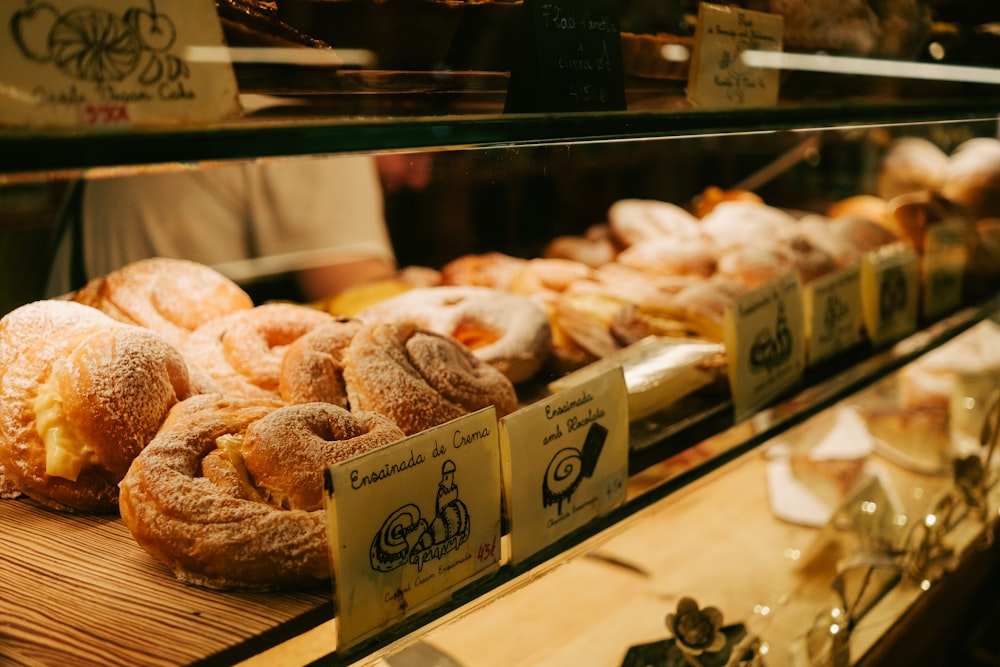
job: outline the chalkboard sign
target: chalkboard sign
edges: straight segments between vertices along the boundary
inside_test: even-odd
[[[524,0],[516,55],[512,64],[505,109],[506,113],[596,111],[624,110],[626,106],[619,25],[618,0]]]

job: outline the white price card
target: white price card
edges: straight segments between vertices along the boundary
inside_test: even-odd
[[[494,407],[489,407],[327,469],[327,514],[340,647],[350,645],[431,604],[477,578],[497,570],[500,560],[501,520],[501,477],[498,426]]]
[[[862,316],[860,266],[851,266],[822,276],[808,283],[803,290],[807,349],[807,363],[812,366],[852,347],[861,341],[863,325]]]
[[[780,82],[780,70],[772,68],[751,67],[744,62],[743,53],[749,50],[779,52],[783,49],[784,19],[779,15],[702,2],[699,6],[691,65],[689,72],[687,95],[692,104],[705,108],[726,108],[772,106],[778,102]]]
[[[728,359],[728,371],[733,399],[735,418],[739,421],[751,415],[800,381],[805,368],[805,342],[803,301],[798,273],[794,270],[738,298],[725,310],[725,341]]]
[[[958,308],[962,302],[966,268],[968,264],[969,254],[967,239],[969,232],[969,224],[959,217],[930,225],[925,231],[922,260],[922,288],[921,311],[926,318],[937,318]]]
[[[862,263],[862,305],[865,328],[873,345],[879,347],[896,341],[916,330],[918,321],[919,270],[916,252],[910,244],[900,242],[892,244],[865,254]]]
[[[518,563],[624,502],[627,490],[629,427],[628,397],[622,369],[616,367],[568,389],[549,396],[503,418],[500,423],[506,497],[510,523],[511,563]]]
[[[225,53],[225,37],[212,0],[7,0],[0,5],[0,18],[7,38],[0,40],[0,88],[4,102],[0,106],[0,126],[66,127],[108,130],[142,125],[193,124],[215,121],[239,113],[238,89],[231,62],[226,58],[209,62],[192,60],[188,54],[190,47],[209,47]]]

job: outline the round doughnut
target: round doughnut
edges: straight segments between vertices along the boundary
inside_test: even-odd
[[[117,510],[118,484],[134,458],[153,437],[173,404],[189,395],[188,370],[179,352],[154,331],[116,321],[95,309],[72,301],[50,300],[27,304],[8,313],[0,322],[0,464],[13,487],[42,504],[63,511],[110,512]]]
[[[653,274],[668,275],[686,275],[707,277],[715,272],[719,255],[719,251],[713,242],[702,236],[693,235],[679,238],[669,237],[652,238],[637,242],[621,252],[618,257],[618,263]]]
[[[887,200],[897,196],[920,191],[937,191],[944,181],[949,159],[946,153],[928,140],[918,137],[904,137],[896,140],[891,144],[881,162],[877,179],[877,190],[880,197]]]
[[[901,240],[901,236],[893,231],[886,225],[875,222],[867,218],[854,216],[833,218],[830,223],[831,230],[839,237],[851,245],[860,255]]]
[[[698,234],[698,219],[685,209],[672,203],[654,200],[629,198],[616,201],[608,209],[608,222],[612,236],[621,247],[625,248],[643,240],[665,236],[678,237]]]
[[[387,416],[408,434],[419,432],[491,405],[495,406],[497,416],[501,417],[517,409],[518,401],[514,386],[503,373],[475,357],[465,346],[452,338],[423,329],[410,321],[368,323],[356,334],[346,354],[344,373],[351,410],[373,411]]]
[[[221,388],[223,393],[240,396],[274,398],[280,397],[280,380],[282,360],[288,346],[315,328],[337,322],[336,318],[323,311],[304,306],[287,303],[269,303],[247,310],[234,312],[207,322],[194,331],[179,348],[190,362],[204,370]]]
[[[496,252],[489,253],[464,255],[450,261],[441,268],[441,284],[446,285],[459,285],[493,287],[499,289],[506,289],[514,276],[524,265],[527,260]]]
[[[990,138],[976,138],[964,142],[954,151],[948,161],[944,179],[940,192],[946,198],[961,205],[967,210],[974,220],[989,217],[1000,217],[1000,141]]]
[[[324,469],[330,465],[400,439],[404,434],[380,415],[349,412],[332,404],[318,403],[282,406],[268,399],[198,395],[176,405],[155,438],[132,465],[121,483],[120,510],[125,524],[139,545],[185,582],[213,588],[248,588],[267,589],[306,586],[330,579],[325,512],[322,507]]]
[[[442,286],[415,289],[366,309],[358,317],[365,322],[408,320],[425,329],[454,338],[469,348],[476,357],[501,371],[514,383],[520,383],[532,377],[541,368],[551,351],[552,338],[549,320],[543,308],[530,298],[485,287],[463,286]]]
[[[132,262],[104,276],[93,279],[72,296],[73,300],[94,307],[119,320],[154,330],[176,346],[180,345],[193,331],[206,322],[229,313],[253,308],[253,303],[248,294],[236,284],[210,267],[186,260],[157,257]]]
[[[860,194],[842,199],[830,205],[827,211],[828,217],[835,219],[845,217],[860,217],[881,224],[886,220],[888,200],[874,195]]]
[[[361,326],[359,321],[346,319],[319,325],[290,344],[282,357],[279,372],[279,393],[286,403],[326,402],[347,408],[347,397],[343,374],[343,356],[351,340]]]

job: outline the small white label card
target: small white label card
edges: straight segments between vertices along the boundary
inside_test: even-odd
[[[800,381],[805,367],[805,336],[803,300],[798,272],[791,270],[771,282],[737,298],[726,310],[724,336],[728,360],[728,372],[734,405],[735,419],[739,421],[755,412]]]
[[[964,219],[956,218],[930,225],[926,230],[924,240],[924,252],[922,256],[922,314],[928,318],[936,318],[956,309],[962,304],[965,275],[969,254],[967,242],[968,224]]]
[[[873,345],[877,347],[896,341],[916,330],[918,321],[919,276],[917,255],[913,247],[906,243],[895,243],[865,254],[861,267],[862,305],[865,328]]]
[[[807,364],[812,365],[831,357],[858,344],[862,337],[863,322],[862,318],[860,266],[853,266],[829,273],[814,280],[805,286],[803,291],[807,345]]]
[[[339,633],[339,646],[347,646],[428,605],[465,584],[498,568],[500,559],[501,521],[501,475],[498,426],[494,407],[489,407],[327,469],[327,516]]]
[[[506,495],[510,524],[511,563],[518,563],[624,502],[627,490],[629,431],[628,397],[622,368],[615,367],[564,391],[556,393],[501,419],[501,442]]]
[[[743,62],[743,53],[748,50],[782,52],[784,23],[781,15],[773,14],[702,2],[699,6],[691,65],[689,72],[687,95],[692,104],[705,108],[773,106],[778,102],[780,83],[780,69],[752,67]]]
[[[214,121],[239,113],[238,88],[229,58],[209,62],[193,61],[187,55],[189,47],[212,47],[225,54],[225,39],[213,0],[8,0],[0,4],[0,19],[7,39],[0,39],[0,125],[105,129],[158,124],[194,124]]]

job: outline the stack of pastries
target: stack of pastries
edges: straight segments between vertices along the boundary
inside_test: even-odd
[[[494,355],[485,360],[452,336],[434,331],[411,318],[346,319],[303,305],[276,302],[255,306],[242,288],[205,266],[182,260],[157,258],[136,262],[92,281],[68,298],[37,301],[15,309],[0,320],[0,484],[4,497],[24,495],[57,511],[119,513],[136,541],[184,581],[210,587],[270,588],[314,584],[330,577],[323,511],[323,470],[330,465],[491,405],[501,417],[519,407],[514,384],[501,369],[510,360]],[[470,336],[482,338],[507,326],[502,316],[486,322],[481,314],[465,313],[460,327]],[[534,323],[547,333],[547,321],[541,316]],[[525,356],[507,345],[512,359]]]

